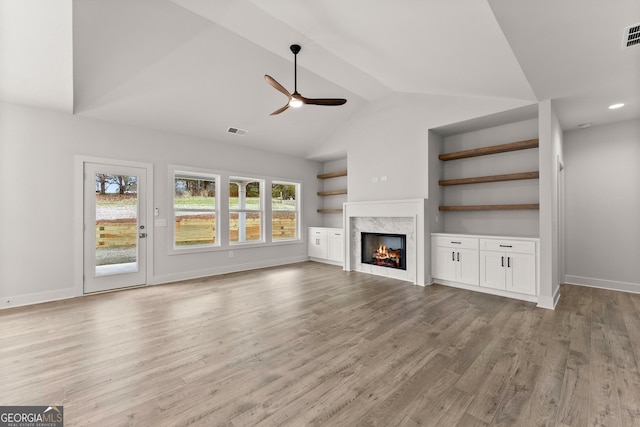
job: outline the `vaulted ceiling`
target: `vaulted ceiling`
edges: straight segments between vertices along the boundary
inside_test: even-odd
[[[623,28],[640,23],[639,0],[405,0],[389,1],[353,0],[345,3],[325,0],[0,0],[0,100],[66,111],[77,115],[306,157],[369,106],[391,96],[453,96],[513,100],[521,106],[552,98],[564,130],[572,129],[583,123],[601,124],[640,117],[640,47],[622,48]],[[285,104],[286,98],[263,81],[267,73],[293,92],[293,56],[288,48],[293,42],[303,46],[298,58],[298,90],[306,97],[347,97],[348,103],[340,107],[308,106],[273,116],[268,115]],[[226,133],[229,126],[247,130],[245,137]],[[611,112],[606,106],[615,102],[625,102],[625,108]]]

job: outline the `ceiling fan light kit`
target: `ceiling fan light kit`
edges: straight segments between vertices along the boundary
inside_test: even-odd
[[[287,104],[274,112],[270,115],[276,115],[281,113],[290,107],[294,108],[298,108],[305,104],[312,105],[322,105],[333,106],[346,104],[347,100],[339,98],[304,98],[297,90],[297,55],[301,50],[301,46],[297,44],[290,45],[290,51],[294,54],[294,92],[290,93],[279,83],[269,75],[264,76],[266,81],[277,90],[287,96],[288,100]]]

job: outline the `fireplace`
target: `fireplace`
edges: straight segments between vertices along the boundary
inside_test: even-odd
[[[361,263],[396,269],[406,270],[406,235],[402,234],[374,233],[368,232],[361,232]]]

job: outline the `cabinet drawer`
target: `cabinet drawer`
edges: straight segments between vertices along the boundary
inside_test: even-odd
[[[478,249],[478,238],[465,237],[449,236],[432,236],[434,246],[449,247],[471,249]]]
[[[309,228],[309,236],[312,237],[326,237],[327,235],[327,230],[322,228]]]
[[[343,231],[341,230],[329,230],[328,233],[328,237],[331,238],[339,238],[341,239],[343,235]]]
[[[535,242],[531,241],[510,240],[502,239],[480,239],[480,249],[483,250],[517,253],[530,254],[535,254]]]

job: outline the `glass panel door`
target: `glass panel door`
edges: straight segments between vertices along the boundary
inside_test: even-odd
[[[84,287],[86,293],[146,284],[145,260],[147,231],[144,224],[145,200],[145,184],[146,170],[141,168],[85,163],[85,212]]]

